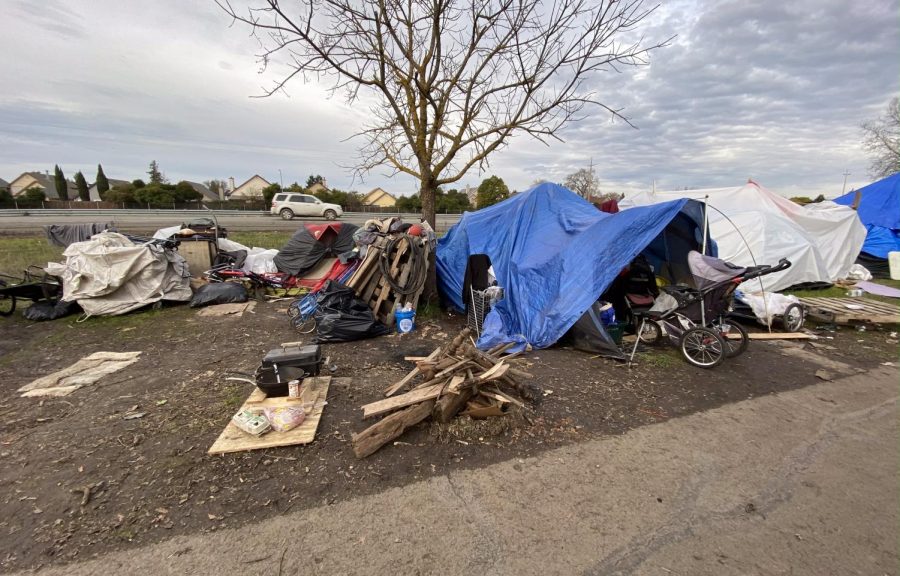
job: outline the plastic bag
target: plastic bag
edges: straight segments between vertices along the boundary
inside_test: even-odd
[[[276,432],[286,432],[297,427],[305,421],[306,413],[302,407],[266,407],[264,411],[265,416],[268,420],[272,428]]]
[[[76,301],[69,302],[61,300],[55,303],[44,301],[35,303],[24,310],[23,315],[26,319],[34,321],[41,321],[52,320],[74,314],[80,312],[81,308]]]
[[[193,296],[190,302],[190,307],[195,308],[218,304],[235,303],[247,302],[248,298],[247,292],[242,284],[231,282],[225,282],[221,283],[213,283],[201,286]]]
[[[317,306],[315,316],[317,323],[317,330],[316,343],[329,342],[346,342],[379,336],[388,333],[389,329],[376,319],[371,309],[360,299],[356,297],[352,289],[333,281],[328,280],[316,297]]]

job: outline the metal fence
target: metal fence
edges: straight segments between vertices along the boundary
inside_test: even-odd
[[[269,212],[269,205],[261,201],[214,201],[159,204],[149,204],[133,202],[123,202],[87,201],[73,200],[65,201],[57,200],[29,201],[19,198],[14,198],[9,201],[0,200],[0,209],[29,210],[47,209],[54,210],[169,210],[177,211],[205,209],[250,212]],[[394,207],[386,207],[354,205],[341,207],[348,213],[366,213],[396,215],[401,213]],[[439,214],[461,214],[463,211],[444,211]]]

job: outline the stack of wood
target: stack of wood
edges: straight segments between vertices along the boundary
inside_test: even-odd
[[[416,362],[416,367],[402,379],[385,390],[385,399],[362,406],[364,419],[389,414],[380,421],[352,437],[353,450],[358,458],[366,457],[401,435],[408,428],[430,417],[437,422],[447,423],[457,415],[479,418],[502,415],[510,406],[525,407],[524,401],[539,403],[544,391],[537,385],[519,382],[523,379],[531,379],[532,375],[513,366],[512,362],[518,354],[504,354],[513,344],[502,345],[485,352],[478,350],[471,341],[469,328],[465,328],[447,345],[436,349],[427,357],[407,358]],[[411,384],[418,376],[421,380],[408,392],[397,395],[403,388]]]
[[[421,273],[427,276],[431,248],[429,243],[422,238],[400,234],[393,234],[386,237],[380,237],[368,247],[366,254],[360,265],[346,283],[373,311],[376,318],[388,327],[393,327],[395,305],[402,307],[410,302],[415,310],[422,292],[422,287],[410,294],[399,294],[385,277],[379,261],[387,259],[389,273],[398,285],[406,286],[417,272],[412,267],[425,267]],[[385,253],[391,239],[397,239],[396,247],[390,255]],[[417,243],[422,249],[414,252],[411,242]]]

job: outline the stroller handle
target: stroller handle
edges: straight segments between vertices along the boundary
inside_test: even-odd
[[[751,268],[743,275],[744,281],[785,270],[791,267],[792,263],[786,258],[781,258],[776,265],[764,265]]]

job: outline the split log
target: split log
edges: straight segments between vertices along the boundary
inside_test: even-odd
[[[417,368],[412,369],[405,377],[393,385],[386,389],[384,395],[386,396],[390,396],[394,394],[415,378],[421,371]],[[427,358],[429,360],[433,360],[441,355],[441,347],[437,347]]]
[[[465,380],[465,376],[457,375],[453,379],[447,389],[455,390],[454,392],[446,394],[436,401],[432,414],[432,418],[436,421],[443,423],[449,422],[462,408],[471,398],[474,393],[474,388],[470,387],[462,389],[459,388]]]
[[[417,389],[408,393],[367,404],[362,407],[363,411],[363,418],[367,418],[389,412],[428,400],[435,399],[441,395],[446,384],[441,382],[424,388]]]
[[[365,458],[378,450],[385,444],[397,438],[404,433],[406,429],[424,420],[431,414],[435,404],[435,400],[430,400],[409,407],[386,417],[358,434],[352,435],[351,442],[356,458]]]

